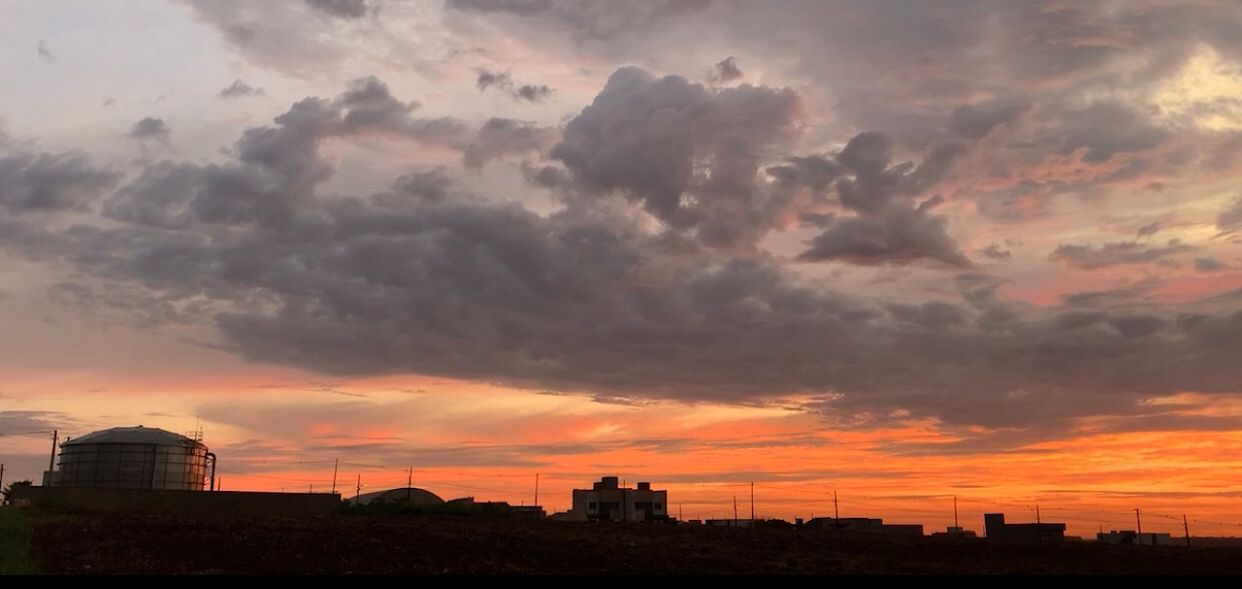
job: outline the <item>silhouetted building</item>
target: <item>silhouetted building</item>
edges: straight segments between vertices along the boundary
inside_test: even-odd
[[[447,507],[452,510],[462,511],[501,516],[509,516],[533,519],[542,519],[546,517],[546,513],[541,506],[514,506],[506,502],[478,502],[472,497],[466,497],[447,501]]]
[[[443,505],[445,501],[434,493],[420,488],[407,487],[362,494],[353,499],[356,504],[365,505],[381,502],[389,504],[400,504],[424,507]]]
[[[1167,533],[1141,533],[1131,530],[1124,530],[1120,531],[1111,531],[1107,533],[1101,533],[1097,535],[1097,540],[1101,543],[1119,545],[1132,545],[1163,546],[1172,545],[1173,543],[1171,535]]]
[[[964,528],[956,526],[949,526],[945,532],[936,532],[932,534],[933,537],[942,538],[959,538],[963,539],[968,538],[977,538],[976,532],[969,530],[965,530]]]
[[[805,527],[813,529],[824,529],[844,532],[904,536],[924,536],[923,526],[918,524],[885,524],[882,519],[860,518],[828,518],[814,518],[805,523]]]
[[[573,491],[573,508],[568,512],[558,514],[553,518],[560,521],[603,521],[638,522],[667,521],[667,491],[652,490],[650,483],[644,482],[637,483],[637,488],[620,487],[618,477],[604,477],[594,484],[592,489],[577,489]]]
[[[985,531],[987,540],[1013,542],[1061,542],[1065,540],[1066,523],[1040,523],[1010,524],[1006,523],[1004,514],[985,514]]]
[[[709,519],[704,522],[707,526],[714,527],[732,527],[745,528],[756,527],[760,522],[759,520],[745,519]]]

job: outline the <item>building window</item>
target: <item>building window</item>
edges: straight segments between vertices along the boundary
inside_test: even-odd
[[[658,502],[657,501],[654,505],[654,508],[658,510],[663,508],[662,503]]]

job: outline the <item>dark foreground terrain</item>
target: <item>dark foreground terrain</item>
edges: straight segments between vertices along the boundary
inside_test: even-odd
[[[686,526],[602,525],[438,517],[382,517],[348,516],[303,520],[190,519],[149,516],[30,516],[33,560],[41,572],[57,574],[440,574],[483,573],[572,574],[757,574],[1024,573],[1189,574],[1242,573],[1242,547],[1123,547],[1078,543],[1038,546],[995,545],[984,541],[872,540],[834,536],[827,532],[791,529],[718,529]]]

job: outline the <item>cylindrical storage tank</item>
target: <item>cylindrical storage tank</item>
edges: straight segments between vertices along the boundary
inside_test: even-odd
[[[58,470],[51,479],[56,486],[108,488],[203,491],[206,485],[208,448],[203,444],[185,436],[159,429],[139,427],[115,428],[85,435],[62,444]]]

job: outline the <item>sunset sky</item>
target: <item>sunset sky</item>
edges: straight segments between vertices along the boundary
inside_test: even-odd
[[[1144,510],[1143,530],[1180,532],[1184,513],[1196,535],[1242,535],[1242,4],[1232,0],[1001,1],[657,0],[0,0],[0,457],[7,481],[41,476],[54,428],[71,437],[110,427],[138,425],[205,434],[226,490],[328,491],[336,459],[346,494],[405,485],[406,478],[442,496],[531,503],[538,472],[542,505],[566,510],[572,490],[608,474],[669,489],[673,515],[732,518],[734,496],[748,517],[752,481],[760,517],[830,516],[835,489],[842,513],[941,529],[952,524],[954,495],[965,527],[981,529],[983,512],[1003,511],[1014,521],[1067,521],[1072,535],[1134,527],[1134,508]]]

